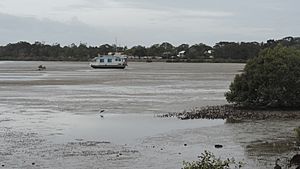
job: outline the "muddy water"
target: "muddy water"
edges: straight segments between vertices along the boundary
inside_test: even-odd
[[[295,152],[293,145],[293,128],[300,125],[298,121],[255,121],[236,124],[228,124],[221,120],[200,120],[182,121],[175,119],[166,119],[156,118],[157,114],[184,110],[199,106],[223,104],[225,101],[223,96],[235,74],[243,68],[243,64],[192,64],[180,63],[176,64],[158,63],[131,63],[126,70],[98,70],[90,69],[87,63],[73,62],[0,62],[0,166],[4,165],[4,168],[122,168],[151,168],[155,169],[176,168],[182,168],[182,160],[195,160],[204,150],[208,150],[222,157],[234,157],[238,160],[246,162],[246,168],[271,168],[276,157],[286,157]],[[37,66],[42,64],[47,67],[46,71],[37,71]],[[224,145],[223,149],[214,149],[215,143]]]

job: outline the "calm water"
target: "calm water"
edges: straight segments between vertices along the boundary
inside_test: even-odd
[[[224,93],[237,72],[243,68],[244,64],[203,64],[181,63],[176,64],[160,63],[130,63],[128,68],[124,70],[97,70],[89,68],[88,63],[71,62],[0,62],[0,144],[0,164],[10,168],[138,168],[182,168],[182,160],[193,160],[205,150],[209,150],[222,157],[234,157],[248,163],[248,168],[262,168],[271,167],[277,157],[283,157],[293,152],[289,149],[277,151],[278,147],[273,147],[260,151],[259,145],[271,140],[284,145],[292,139],[292,129],[300,123],[296,121],[258,121],[235,124],[227,124],[221,120],[202,120],[182,121],[175,119],[166,119],[156,118],[157,114],[172,112],[176,112],[207,105],[225,104]],[[47,67],[47,71],[35,71],[40,63]],[[224,149],[215,149],[214,144],[224,144]],[[99,110],[105,110],[100,115]]]

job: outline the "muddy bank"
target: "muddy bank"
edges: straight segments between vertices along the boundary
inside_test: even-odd
[[[89,168],[93,169],[100,168],[121,168],[124,163],[128,161],[133,161],[139,158],[141,154],[136,148],[128,145],[119,145],[106,141],[92,141],[81,139],[76,140],[59,144],[49,141],[49,138],[45,137],[42,133],[30,132],[29,129],[21,130],[15,127],[13,128],[4,128],[0,126],[0,168],[20,169],[45,168],[45,169],[50,168],[63,169],[67,168],[74,169]]]
[[[161,117],[176,117],[183,120],[192,119],[226,119],[230,122],[234,122],[237,120],[266,120],[270,119],[274,120],[279,119],[300,119],[300,111],[298,110],[256,110],[244,109],[236,107],[232,105],[223,105],[219,106],[209,106],[198,108],[191,109],[190,111],[186,111],[177,113],[170,113],[162,115]]]

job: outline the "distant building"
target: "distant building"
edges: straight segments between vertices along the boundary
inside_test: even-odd
[[[184,57],[185,57],[185,55],[186,51],[180,51],[177,56],[181,58]]]
[[[122,56],[124,54],[120,52],[115,52],[114,55]]]
[[[209,50],[205,52],[205,53],[209,59],[214,59],[213,52],[213,50]]]
[[[121,52],[109,52],[108,55],[121,56],[127,57],[127,55],[126,55]],[[99,54],[98,53],[98,55],[99,55]]]

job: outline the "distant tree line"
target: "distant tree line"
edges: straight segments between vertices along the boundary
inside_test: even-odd
[[[146,56],[151,57],[159,57],[163,59],[175,59],[189,61],[201,61],[210,60],[224,62],[244,62],[252,58],[257,57],[260,51],[265,49],[274,47],[280,44],[286,47],[292,47],[300,49],[300,37],[286,37],[279,40],[270,40],[261,43],[255,42],[221,42],[217,43],[213,46],[211,46],[201,43],[193,45],[186,44],[182,44],[176,47],[167,42],[160,44],[155,44],[149,47],[142,46],[140,45],[129,48],[125,47],[118,47],[114,45],[105,44],[100,46],[87,46],[87,44],[80,43],[79,45],[73,44],[63,47],[59,44],[53,44],[51,45],[40,42],[36,42],[32,44],[23,41],[16,43],[11,43],[4,46],[0,46],[0,60],[20,60],[63,61],[86,61],[98,55],[98,54],[103,55],[116,51],[121,52],[127,55],[134,56],[141,58]],[[182,51],[185,51],[184,55],[179,58],[177,54]]]

